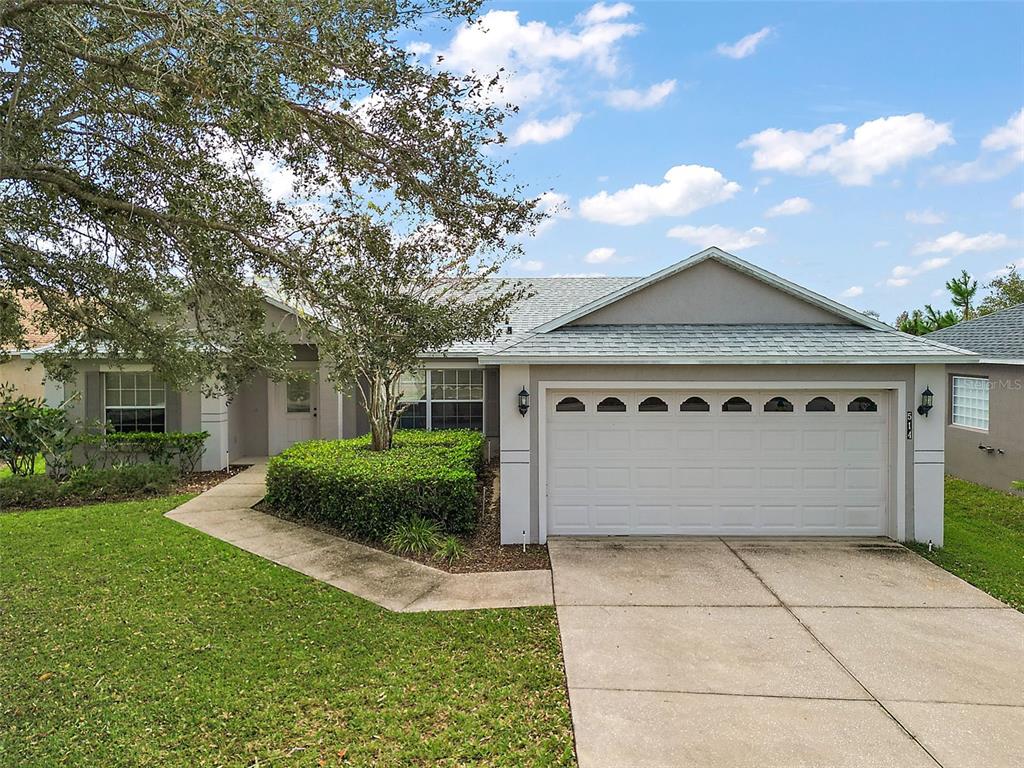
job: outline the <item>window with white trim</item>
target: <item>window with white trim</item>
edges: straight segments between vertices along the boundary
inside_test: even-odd
[[[106,372],[104,376],[104,419],[116,432],[166,432],[166,387],[162,381],[150,372]]]
[[[951,418],[952,424],[984,430],[988,430],[989,422],[989,380],[985,378],[960,376],[952,376],[952,411]]]
[[[483,370],[466,368],[442,368],[412,371],[401,377],[402,402],[408,404],[399,419],[399,428],[440,430],[449,429],[464,429],[483,430],[484,395]]]

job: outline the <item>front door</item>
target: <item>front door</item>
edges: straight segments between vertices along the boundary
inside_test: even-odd
[[[296,443],[313,439],[318,436],[317,422],[318,384],[317,375],[314,370],[311,376],[288,381],[285,385],[284,420],[285,424],[283,448],[287,448]]]

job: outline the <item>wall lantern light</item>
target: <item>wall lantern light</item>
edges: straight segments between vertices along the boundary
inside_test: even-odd
[[[518,409],[521,415],[525,417],[529,408],[529,394],[525,387],[523,387],[518,395]]]
[[[927,386],[921,395],[921,403],[916,411],[921,415],[927,417],[930,410],[932,409],[933,405],[934,396],[930,389]]]

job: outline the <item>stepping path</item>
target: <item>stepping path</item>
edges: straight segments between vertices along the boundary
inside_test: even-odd
[[[551,571],[541,570],[452,574],[251,509],[265,496],[266,461],[254,465],[167,513],[166,517],[267,559],[397,612],[412,612],[546,606],[553,605]]]

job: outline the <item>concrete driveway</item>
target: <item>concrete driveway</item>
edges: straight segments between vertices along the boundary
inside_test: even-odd
[[[643,539],[553,539],[548,543],[580,768],[666,766],[780,768],[850,766],[908,768],[927,766],[995,768],[1024,765],[1024,616],[896,544],[885,540]]]

